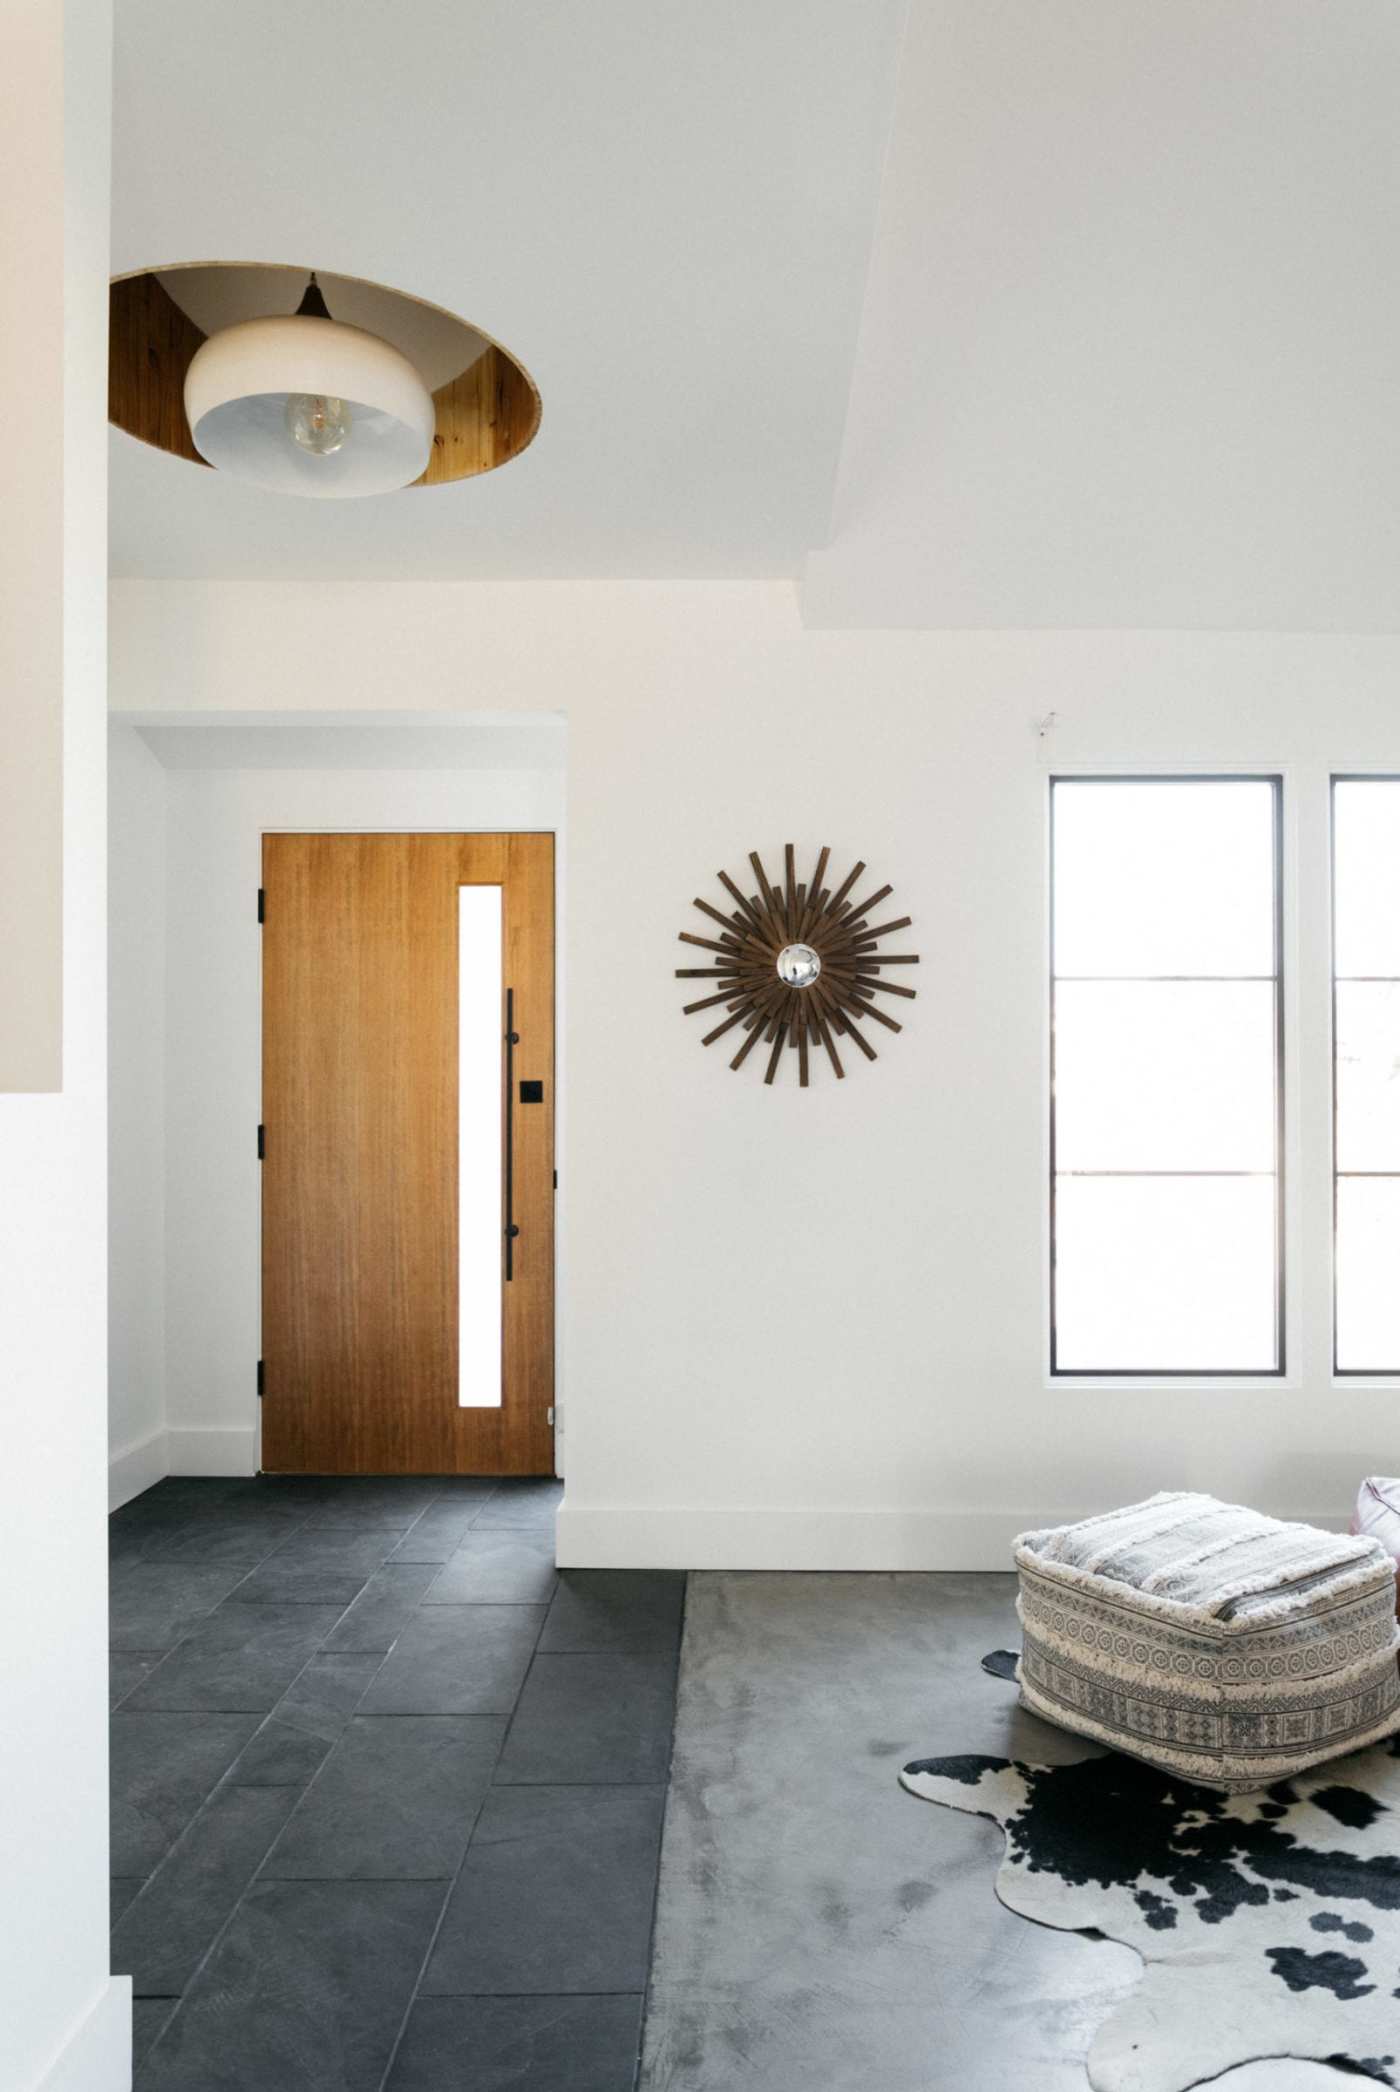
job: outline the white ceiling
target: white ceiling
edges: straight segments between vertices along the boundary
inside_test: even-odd
[[[361,502],[310,503],[258,493],[113,433],[112,561],[118,575],[424,578],[791,575],[826,528],[894,85],[903,0],[396,0],[392,8],[359,0],[117,0],[113,271],[213,259],[290,263],[387,282],[454,311],[503,342],[529,369],[544,396],[542,430],[523,457],[481,479]]]
[[[525,456],[485,479],[361,503],[307,504],[251,492],[114,435],[113,562],[119,574],[308,577],[803,576],[803,616],[814,625],[1400,628],[1400,12],[1393,0],[913,0],[900,55],[905,0],[591,0],[402,0],[394,10],[297,0],[118,0],[115,269],[210,256],[292,262],[389,281],[472,319],[520,356],[543,391],[543,428]]]
[[[803,595],[807,622],[858,625],[1223,627],[1367,631],[1400,629],[1400,6],[1378,0],[916,0],[901,70],[898,110],[856,366],[831,543],[810,560]]]

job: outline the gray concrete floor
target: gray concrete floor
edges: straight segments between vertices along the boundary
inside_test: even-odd
[[[992,1823],[918,1802],[897,1785],[900,1764],[915,1756],[976,1750],[1050,1763],[1086,1756],[1090,1747],[1020,1710],[1013,1687],[980,1671],[985,1651],[1019,1643],[1010,1575],[803,1575],[694,1573],[690,1587],[641,2083],[644,2092],[1069,2092],[1087,2092],[1083,2058],[1096,2025],[1136,1984],[1140,1963],[1128,1947],[1035,1926],[1005,1910],[993,1895],[1003,1836]],[[1216,2081],[1221,2092],[1332,2092],[1346,2081],[1329,2071],[1272,2060]]]

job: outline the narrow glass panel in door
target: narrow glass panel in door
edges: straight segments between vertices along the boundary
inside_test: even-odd
[[[500,1405],[502,1360],[503,1122],[502,1099],[503,988],[502,983],[502,888],[498,885],[464,885],[458,893],[458,1399],[461,1407],[494,1408]]]

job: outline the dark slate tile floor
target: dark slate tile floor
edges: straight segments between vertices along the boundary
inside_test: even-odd
[[[558,1484],[460,1479],[168,1479],[111,1517],[113,1969],[135,1978],[135,2092],[629,2092],[636,2082],[686,1580],[672,1573],[555,1572],[552,1539]]]

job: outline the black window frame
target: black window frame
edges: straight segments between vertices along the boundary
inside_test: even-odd
[[[1387,784],[1400,786],[1400,773],[1379,771],[1375,772],[1338,772],[1330,774],[1328,795],[1329,891],[1329,943],[1331,1092],[1331,1371],[1335,1380],[1392,1380],[1400,1378],[1400,1363],[1389,1366],[1344,1367],[1339,1363],[1338,1348],[1340,1331],[1338,1283],[1339,1185],[1343,1177],[1400,1177],[1400,1171],[1342,1171],[1339,1166],[1338,1131],[1338,1054],[1337,991],[1338,981],[1395,979],[1400,986],[1400,977],[1378,976],[1339,976],[1337,970],[1337,892],[1336,859],[1337,812],[1336,789],[1339,784]]]
[[[1279,772],[1067,772],[1049,774],[1048,880],[1049,1024],[1049,1378],[1058,1381],[1277,1381],[1286,1378],[1288,1356],[1286,1147],[1287,1101],[1284,918],[1284,775]],[[1156,785],[1173,784],[1267,784],[1271,789],[1272,823],[1275,1151],[1275,1363],[1271,1366],[1245,1367],[1062,1366],[1058,1362],[1057,1300],[1056,1007],[1055,910],[1055,796],[1058,785]],[[1212,1176],[1220,1172],[1190,1171],[1181,1175]]]

